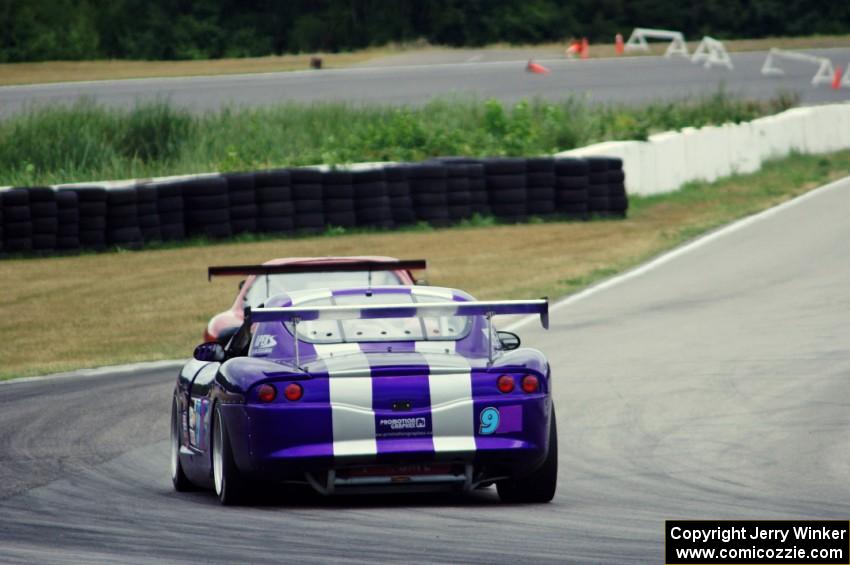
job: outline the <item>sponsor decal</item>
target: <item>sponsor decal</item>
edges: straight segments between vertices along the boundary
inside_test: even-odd
[[[377,422],[377,437],[404,436],[427,435],[431,433],[429,422],[427,417],[423,416],[410,416],[412,417],[379,418]]]
[[[269,353],[277,345],[277,341],[273,335],[262,334],[255,337],[254,344],[254,353]]]
[[[202,448],[205,437],[205,424],[209,401],[205,398],[194,398],[189,405],[189,440],[192,445]]]

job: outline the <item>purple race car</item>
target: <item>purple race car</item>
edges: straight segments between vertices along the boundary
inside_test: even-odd
[[[200,345],[180,373],[172,402],[171,474],[176,491],[199,487],[214,488],[223,505],[241,501],[249,484],[268,481],[308,484],[321,493],[375,492],[449,490],[466,491],[495,484],[503,502],[548,502],[554,496],[557,479],[557,439],[549,363],[540,351],[522,348],[517,335],[493,330],[492,316],[504,314],[539,314],[544,327],[548,327],[548,301],[542,300],[478,302],[462,291],[436,287],[395,286],[338,290],[307,290],[272,296],[264,307],[245,310],[245,322],[225,347],[215,341]]]

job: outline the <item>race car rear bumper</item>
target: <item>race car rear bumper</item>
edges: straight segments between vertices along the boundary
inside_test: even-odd
[[[304,476],[312,476],[316,482],[327,485],[329,472],[334,475],[330,481],[351,486],[380,486],[384,483],[396,486],[442,482],[456,486],[460,483],[468,486],[485,480],[527,474],[540,466],[547,455],[551,401],[547,394],[538,394],[519,397],[505,396],[475,399],[474,406],[466,407],[475,420],[470,423],[468,435],[439,437],[432,432],[360,437],[335,441],[327,406],[294,403],[271,405],[240,404],[221,405],[237,468],[245,475],[268,480],[304,480]],[[410,464],[450,464],[453,470],[442,478],[422,477],[393,482],[391,471],[386,476],[358,477],[353,480],[339,480],[352,469],[375,465],[396,466]],[[494,409],[515,416],[519,419],[503,432],[484,433],[478,424],[482,411]],[[408,415],[416,419],[416,411]]]

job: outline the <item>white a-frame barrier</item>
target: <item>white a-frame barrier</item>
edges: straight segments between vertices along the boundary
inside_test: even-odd
[[[652,29],[648,28],[635,28],[631,34],[625,45],[625,51],[650,51],[647,39],[669,40],[671,42],[664,53],[665,57],[669,57],[672,55],[680,55],[689,58],[689,52],[683,34],[677,31]]]
[[[777,48],[771,48],[761,70],[762,75],[782,76],[786,73],[775,64],[777,59],[783,59],[815,63],[819,65],[816,73],[812,79],[811,84],[816,85],[825,83],[830,85],[833,80],[835,71],[832,63],[830,59],[816,56],[794,51],[790,51]]]
[[[731,70],[734,68],[730,57],[723,43],[709,36],[705,36],[696,49],[691,57],[691,61],[697,63],[702,62],[705,68],[709,68],[715,65],[719,65],[724,66]]]

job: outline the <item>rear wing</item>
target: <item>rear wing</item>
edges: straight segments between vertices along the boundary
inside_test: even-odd
[[[549,325],[548,308],[548,298],[531,300],[484,301],[454,302],[414,303],[408,305],[390,304],[367,306],[301,306],[246,309],[246,320],[251,323],[276,321],[285,322],[298,322],[318,320],[338,320],[440,316],[485,316],[489,318],[495,315],[518,314],[539,314],[542,326],[548,330]]]
[[[250,265],[212,266],[208,267],[208,281],[216,276],[262,275],[281,274],[371,271],[424,270],[428,267],[425,259],[421,259],[415,260],[375,261],[367,261],[363,260],[337,263],[312,263],[269,265]]]
[[[257,322],[290,322],[295,326],[293,330],[296,366],[300,366],[297,324],[304,321],[424,317],[429,316],[485,316],[487,320],[488,352],[488,363],[493,364],[493,336],[492,317],[496,315],[517,314],[539,314],[541,323],[546,330],[549,326],[548,298],[532,300],[483,301],[455,302],[415,303],[408,305],[389,304],[369,306],[306,306],[251,308],[245,308],[245,328]]]

